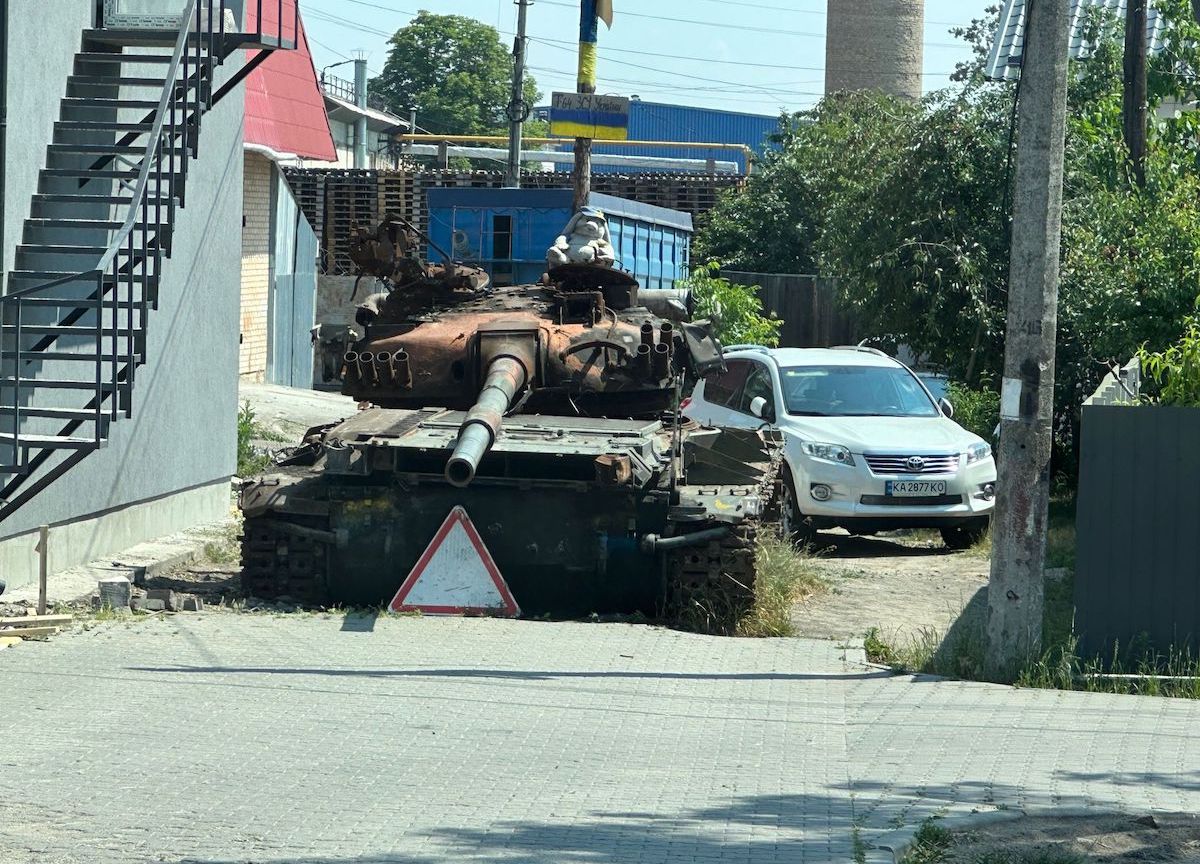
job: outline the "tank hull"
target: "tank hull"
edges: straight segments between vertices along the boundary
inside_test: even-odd
[[[703,593],[703,605],[720,607],[701,628],[725,633],[752,601],[754,531],[771,508],[777,489],[778,452],[772,443],[752,434],[692,429],[680,433],[678,446],[690,455],[687,475],[671,472],[673,430],[660,422],[551,417],[511,418],[468,488],[453,487],[440,472],[454,445],[461,412],[371,409],[323,434],[312,465],[291,465],[244,487],[243,588],[253,595],[312,604],[375,607],[389,603],[453,508],[464,507],[526,616],[566,617],[637,613],[674,620]],[[695,543],[674,539],[706,531],[718,535]]]

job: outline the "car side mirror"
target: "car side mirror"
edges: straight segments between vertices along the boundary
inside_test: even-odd
[[[753,398],[750,404],[750,411],[757,418],[770,422],[774,421],[773,413],[770,409],[770,403],[763,397],[759,396]]]
[[[948,418],[953,418],[954,414],[954,409],[952,403],[944,397],[938,400],[938,405],[942,413]]]

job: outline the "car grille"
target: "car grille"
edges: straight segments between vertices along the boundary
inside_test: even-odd
[[[964,503],[961,495],[947,495],[935,496],[912,496],[898,497],[879,495],[863,495],[860,500],[862,505],[903,507],[920,506],[939,506],[954,505]]]
[[[960,457],[956,455],[936,455],[915,457],[904,455],[868,455],[864,458],[873,474],[881,475],[955,474],[958,469]],[[910,458],[920,458],[925,462],[920,469],[911,468],[908,463]]]

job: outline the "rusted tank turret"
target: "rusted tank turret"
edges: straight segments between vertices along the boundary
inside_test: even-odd
[[[365,298],[356,314],[364,335],[344,356],[342,392],[371,407],[328,429],[315,430],[289,464],[243,490],[245,584],[257,596],[283,595],[311,601],[377,605],[391,598],[452,507],[466,508],[525,613],[564,615],[641,611],[687,617],[702,629],[728,630],[751,600],[754,531],[775,503],[778,445],[768,434],[695,428],[675,411],[683,381],[722,365],[720,347],[702,323],[689,322],[687,297],[654,291],[644,300],[634,279],[617,270],[577,263],[553,267],[539,284],[493,288],[482,271],[449,261],[431,265],[411,257],[411,241],[391,222],[363,239],[355,260],[385,288]]]

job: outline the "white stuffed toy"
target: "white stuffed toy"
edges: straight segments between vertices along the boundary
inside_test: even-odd
[[[548,252],[547,261],[550,268],[576,263],[589,264],[609,268],[613,267],[615,260],[615,251],[612,245],[606,218],[602,211],[586,206],[576,214]]]

